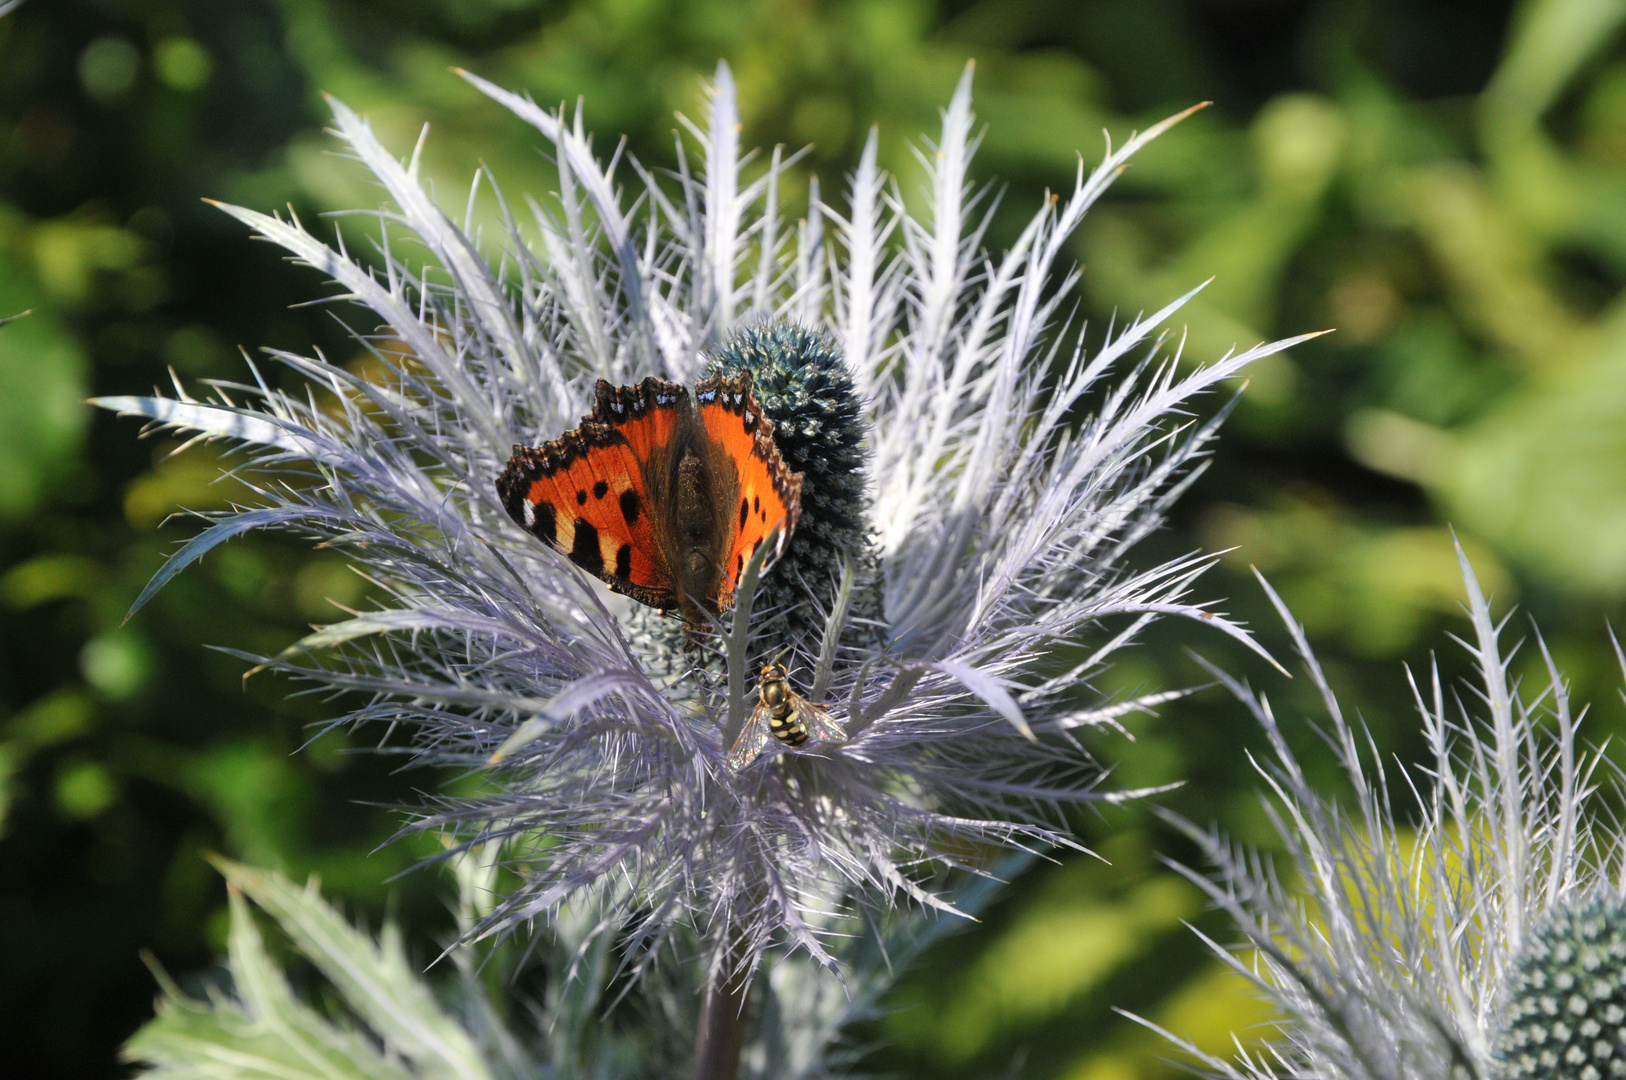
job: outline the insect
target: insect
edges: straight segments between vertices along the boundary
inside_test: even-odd
[[[759,700],[730,751],[727,760],[731,770],[740,771],[757,758],[768,743],[770,736],[789,746],[799,748],[811,741],[837,743],[846,741],[847,736],[825,708],[808,701],[792,689],[785,666],[777,659],[761,668],[758,685]]]
[[[734,589],[749,559],[764,542],[772,542],[774,558],[781,554],[799,518],[802,475],[788,470],[773,441],[773,423],[764,415],[749,371],[706,379],[693,388],[650,377],[635,386],[617,387],[599,379],[594,409],[575,430],[539,447],[517,447],[495,487],[512,520],[618,592],[644,604],[678,614],[690,629],[704,630],[712,616],[732,607]]]

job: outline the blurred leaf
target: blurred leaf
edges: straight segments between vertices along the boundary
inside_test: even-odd
[[[95,762],[74,762],[59,768],[56,779],[55,794],[58,809],[67,816],[76,819],[89,819],[100,815],[110,807],[117,797],[117,784],[103,766]]]
[[[20,519],[35,511],[54,486],[67,482],[69,464],[78,450],[87,415],[80,401],[86,394],[84,352],[52,311],[43,309],[22,268],[0,246],[0,312],[36,308],[31,317],[10,323],[0,335],[0,521]]]
[[[987,1051],[995,1040],[1049,1019],[1131,960],[1153,939],[1176,928],[1201,907],[1196,890],[1170,874],[1150,878],[1111,901],[1080,890],[1070,898],[1051,895],[1047,902],[1029,905],[950,986],[938,986],[930,1009],[894,1011],[888,1025],[896,1037],[927,1051],[934,1060],[949,1065],[964,1063]]]
[[[151,653],[142,638],[128,630],[113,630],[90,639],[79,653],[80,669],[87,683],[113,700],[126,700],[139,692],[149,679],[152,666]]]
[[[1156,1015],[1147,1017],[1159,1026],[1188,1040],[1197,1049],[1224,1058],[1234,1051],[1233,1038],[1239,1036],[1245,1040],[1268,1034],[1266,1025],[1277,1018],[1277,1014],[1247,981],[1217,963],[1212,963],[1163,1002]],[[1167,1058],[1168,1043],[1144,1027],[1120,1028],[1107,1047],[1093,1049],[1062,1074],[1063,1080],[1105,1080],[1118,1077],[1142,1077],[1151,1074],[1150,1059]],[[1156,1075],[1183,1076],[1189,1071],[1170,1062]]]
[[[189,92],[201,89],[208,83],[214,65],[207,48],[193,38],[173,37],[159,42],[153,52],[153,66],[160,80],[173,89]]]
[[[92,597],[104,584],[106,577],[105,569],[94,560],[80,556],[64,554],[46,554],[18,563],[0,575],[0,600],[13,609],[25,609],[57,600]]]
[[[74,738],[89,729],[94,713],[94,704],[88,696],[79,688],[62,688],[44,696],[10,718],[1,730],[7,741],[27,752]]]
[[[229,881],[273,916],[303,954],[331,981],[349,1007],[381,1038],[392,1054],[408,1058],[418,1076],[446,1080],[489,1080],[490,1073],[468,1034],[440,1008],[433,994],[405,959],[398,936],[388,931],[378,943],[357,931],[324,902],[314,888],[298,889],[283,877],[218,858],[213,861]]]
[[[34,226],[29,237],[34,262],[40,283],[49,295],[71,304],[81,304],[90,299],[98,272],[124,270],[134,266],[143,255],[141,240],[129,231],[92,219],[66,217],[43,221]]]
[[[1537,577],[1579,593],[1601,590],[1616,598],[1626,595],[1626,352],[1603,357],[1531,392],[1513,395],[1501,407],[1461,435],[1445,468],[1431,478],[1456,519],[1515,555]]]
[[[11,805],[16,796],[16,773],[20,765],[20,755],[15,747],[5,742],[0,742],[0,836],[4,835],[7,827]]]
[[[105,35],[90,43],[80,55],[78,66],[80,81],[87,94],[105,104],[114,104],[130,92],[140,72],[141,56],[136,47],[124,38],[116,35]]]
[[[1282,499],[1273,510],[1257,511],[1233,507],[1216,508],[1205,525],[1206,540],[1215,548],[1230,549],[1223,558],[1240,569],[1255,566],[1281,590],[1308,631],[1321,637],[1336,636],[1360,656],[1399,657],[1415,646],[1422,630],[1434,616],[1455,614],[1460,608],[1460,577],[1452,533],[1441,527],[1399,528],[1370,524],[1328,503]],[[1502,602],[1511,602],[1516,594],[1511,576],[1480,541],[1464,537],[1486,588]]]
[[[299,837],[309,812],[312,794],[309,780],[280,747],[239,737],[197,756],[189,755],[170,764],[168,781],[187,791],[212,809],[232,848],[264,864],[282,864],[299,846]]]
[[[164,457],[153,470],[136,480],[126,491],[124,505],[126,517],[133,526],[140,529],[152,528],[172,514],[182,511],[203,511],[226,508],[235,499],[241,499],[249,493],[240,482],[223,475],[224,464],[220,456],[197,447]]]
[[[203,1001],[189,998],[163,976],[157,1016],[133,1035],[120,1052],[124,1061],[144,1065],[149,1076],[187,1080],[415,1080],[411,1071],[380,1054],[361,1033],[336,1027],[297,999],[267,951],[244,898],[234,890],[230,898],[231,916],[229,963],[237,998],[214,995]],[[316,894],[289,890],[306,915],[316,912],[338,919]],[[351,950],[353,962],[367,964],[369,944],[363,941]]]

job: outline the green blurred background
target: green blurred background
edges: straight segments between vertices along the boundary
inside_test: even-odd
[[[457,64],[549,103],[580,98],[604,152],[620,134],[644,162],[670,162],[674,110],[697,111],[700,80],[724,57],[738,79],[746,145],[815,144],[809,167],[837,191],[871,122],[880,124],[882,161],[911,187],[910,140],[931,129],[967,57],[977,58],[976,112],[988,128],[976,173],[1007,184],[996,247],[1112,133],[1118,136],[1201,99],[1216,102],[1144,153],[1074,241],[1091,318],[1156,306],[1212,274],[1217,280],[1187,311],[1190,357],[1332,325],[1338,332],[1259,367],[1206,475],[1139,557],[1148,561],[1201,546],[1234,549],[1203,586],[1285,651],[1247,568],[1255,564],[1279,586],[1386,753],[1422,755],[1399,666],[1438,651],[1448,675],[1461,673],[1453,525],[1500,606],[1534,615],[1592,713],[1592,738],[1626,731],[1605,625],[1626,598],[1626,8],[1619,0],[1465,4],[1449,0],[867,0],[33,0],[0,22],[0,314],[35,313],[0,331],[0,1064],[7,1076],[117,1076],[116,1046],[149,1015],[154,988],[140,949],[181,975],[206,971],[222,936],[224,888],[199,855],[208,849],[305,876],[373,922],[393,910],[427,959],[448,926],[445,882],[427,872],[387,881],[426,853],[409,842],[381,847],[397,820],[386,809],[447,778],[397,772],[357,734],[305,739],[331,707],[207,647],[274,651],[357,596],[362,583],[336,559],[252,536],[217,551],[124,625],[130,601],[189,525],[159,525],[172,510],[224,505],[214,456],[137,438],[138,425],[81,407],[86,395],[144,393],[169,378],[241,377],[240,345],[359,355],[324,309],[293,308],[324,289],[199,198],[316,215],[380,199],[323,132],[325,91],[363,111],[401,154],[430,122],[426,170],[459,206],[476,165],[488,163],[511,195],[549,187],[536,136],[447,72]],[[1159,1043],[1110,1011],[1132,1008],[1212,1048],[1265,1014],[1209,961],[1181,920],[1225,931],[1156,856],[1190,854],[1141,806],[1078,820],[1110,864],[1080,858],[1029,873],[979,926],[936,947],[871,1031],[873,1064],[905,1076],[1124,1080],[1175,1075]],[[1188,781],[1161,802],[1252,842],[1268,842],[1243,749],[1260,741],[1237,707],[1210,691],[1097,745],[1123,785]],[[1117,667],[1107,688],[1123,691],[1199,681],[1190,646],[1265,685],[1290,720],[1309,710],[1304,689],[1191,626],[1164,626]]]

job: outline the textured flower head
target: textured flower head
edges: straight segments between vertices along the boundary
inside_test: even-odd
[[[507,233],[498,264],[424,192],[414,160],[397,162],[356,114],[335,103],[337,132],[388,193],[375,270],[290,222],[235,207],[226,210],[325,275],[387,327],[364,340],[383,362],[366,378],[320,358],[275,354],[326,394],[319,400],[255,384],[219,387],[217,399],[108,399],[102,404],[248,449],[239,471],[262,501],[219,516],[172,559],[147,592],[220,541],[256,527],[287,531],[345,551],[379,586],[375,607],[313,634],[266,664],[371,699],[341,720],[406,726],[421,760],[490,770],[486,794],[440,801],[418,821],[476,844],[500,840],[517,882],[478,929],[488,934],[590,898],[608,927],[651,942],[685,924],[726,945],[717,961],[747,967],[777,938],[828,961],[829,912],[857,903],[942,905],[929,883],[947,867],[984,865],[991,847],[1070,845],[1063,807],[1093,798],[1097,770],[1069,733],[1162,700],[1097,701],[1088,678],[1154,617],[1184,614],[1248,641],[1244,632],[1186,595],[1209,560],[1198,555],[1137,572],[1123,560],[1181,489],[1214,427],[1186,422],[1189,403],[1283,341],[1193,368],[1162,352],[1161,328],[1186,300],[1109,329],[1093,351],[1068,319],[1076,271],[1052,272],[1073,230],[1134,152],[1174,120],[1134,138],[1040,207],[1011,250],[995,258],[981,247],[992,203],[966,181],[974,144],[969,69],[944,114],[941,137],[918,155],[928,181],[919,215],[878,169],[874,134],[836,207],[818,200],[793,228],[780,219],[778,152],[747,174],[730,73],[719,66],[705,125],[688,124],[703,160],[660,177],[632,161],[595,159],[582,127],[472,76],[468,81],[534,125],[556,150],[558,194],[521,224],[497,195]],[[580,423],[600,378],[621,386],[652,376],[684,383],[749,367],[785,458],[804,475],[807,497],[791,548],[759,578],[754,566],[696,657],[678,650],[672,624],[617,597],[510,520],[493,485],[513,447],[551,440]],[[846,739],[780,747],[737,770],[726,759],[757,698],[756,671],[783,654],[794,692],[828,711]]]
[[[1626,902],[1617,896],[1595,896],[1583,902],[1564,905],[1533,930],[1511,967],[1499,1016],[1501,1025],[1492,1048],[1500,1076],[1512,1080],[1534,1080],[1541,1077],[1587,1080],[1626,1076]]]
[[[1271,741],[1271,762],[1262,769],[1274,798],[1266,807],[1286,851],[1290,877],[1186,822],[1185,827],[1219,869],[1218,881],[1185,870],[1236,923],[1258,963],[1249,966],[1219,944],[1214,949],[1280,1009],[1279,1039],[1227,1062],[1182,1045],[1221,1076],[1235,1078],[1325,1077],[1334,1080],[1404,1080],[1412,1077],[1577,1080],[1626,1075],[1626,913],[1620,897],[1626,836],[1594,796],[1602,756],[1577,749],[1577,723],[1564,681],[1537,637],[1549,684],[1539,695],[1521,694],[1485,597],[1459,547],[1474,635],[1464,642],[1476,665],[1477,718],[1458,702],[1454,720],[1437,669],[1425,684],[1411,683],[1432,759],[1395,789],[1381,764],[1368,761],[1368,739],[1347,723],[1301,631],[1275,593],[1271,593],[1331,718],[1326,732],[1354,796],[1347,805],[1313,785],[1287,743],[1266,700],[1220,674],[1255,714]]]

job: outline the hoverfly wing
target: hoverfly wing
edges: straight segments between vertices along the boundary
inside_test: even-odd
[[[841,743],[847,740],[847,734],[834,719],[828,710],[796,696],[794,703],[806,726],[812,741],[818,742]]]
[[[759,756],[771,737],[767,721],[768,713],[766,706],[758,704],[749,716],[727,757],[727,765],[732,772],[740,772]]]

